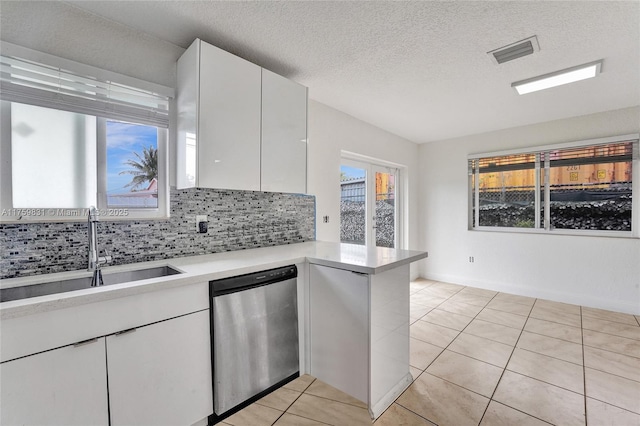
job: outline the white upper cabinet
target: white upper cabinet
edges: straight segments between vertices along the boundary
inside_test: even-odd
[[[307,88],[200,40],[196,40],[178,61],[176,183],[178,188],[197,187],[299,193],[306,193],[307,145]]]
[[[177,104],[178,108],[177,161],[177,188],[198,187],[260,191],[261,67],[197,39],[178,61],[178,87]]]
[[[262,73],[262,136],[261,189],[265,191],[298,193],[306,193],[307,147],[307,88],[263,68]]]

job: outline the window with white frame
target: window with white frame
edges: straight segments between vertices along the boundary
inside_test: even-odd
[[[635,235],[637,231],[632,224],[639,213],[637,198],[634,203],[633,189],[634,173],[638,180],[638,134],[535,148],[518,151],[509,151],[471,155],[468,160],[469,182],[469,229],[530,229],[536,232],[555,232]]]
[[[0,197],[2,221],[29,221],[82,220],[89,206],[97,206],[103,219],[160,218],[168,216],[167,138],[169,119],[169,105],[172,89],[145,82],[12,45],[3,43],[3,54],[0,58],[1,74],[1,150],[3,159],[0,171],[2,181]],[[7,51],[21,53],[30,58],[11,55]]]

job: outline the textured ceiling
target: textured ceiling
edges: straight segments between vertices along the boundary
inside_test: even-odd
[[[308,86],[311,98],[417,143],[428,142],[551,120],[640,105],[640,2],[579,1],[557,2],[538,1],[492,2],[378,1],[282,1],[218,2],[214,1],[67,1],[71,5],[185,48],[195,39],[199,38]],[[519,97],[510,86],[511,82],[604,58],[602,73],[598,78]],[[486,52],[536,34],[540,44],[540,52],[502,65],[495,65]]]

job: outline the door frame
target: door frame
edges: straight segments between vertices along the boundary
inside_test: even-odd
[[[375,171],[387,173],[393,170],[396,174],[395,181],[395,221],[396,225],[395,236],[395,248],[405,249],[407,240],[407,230],[405,224],[408,220],[405,215],[408,211],[406,194],[407,182],[407,167],[401,164],[391,162],[347,151],[341,151],[340,166],[345,165],[360,168],[366,170],[366,187],[365,204],[366,208],[365,227],[365,245],[368,247],[375,247],[375,234],[373,226],[374,208],[374,203],[370,202],[375,199]]]

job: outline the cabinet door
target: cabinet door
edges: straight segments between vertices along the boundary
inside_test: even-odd
[[[51,350],[0,364],[0,378],[1,382],[0,399],[2,406],[0,412],[0,425],[63,425],[67,426],[108,425],[108,415],[107,382],[104,337],[88,343]]]
[[[310,309],[310,374],[315,377],[367,403],[369,398],[369,276],[339,269],[316,265],[310,265],[310,293],[309,297]]]
[[[213,413],[210,344],[209,310],[206,310],[142,327],[120,334],[107,336],[107,351],[111,426],[124,425],[183,425],[192,424]]]
[[[199,92],[197,150],[197,186],[201,187],[260,191],[260,125],[261,103],[261,71],[260,67],[213,46],[201,42],[199,80],[200,88]]]
[[[306,193],[307,159],[307,88],[263,68],[262,73],[262,145],[261,186],[263,191],[298,193]]]

